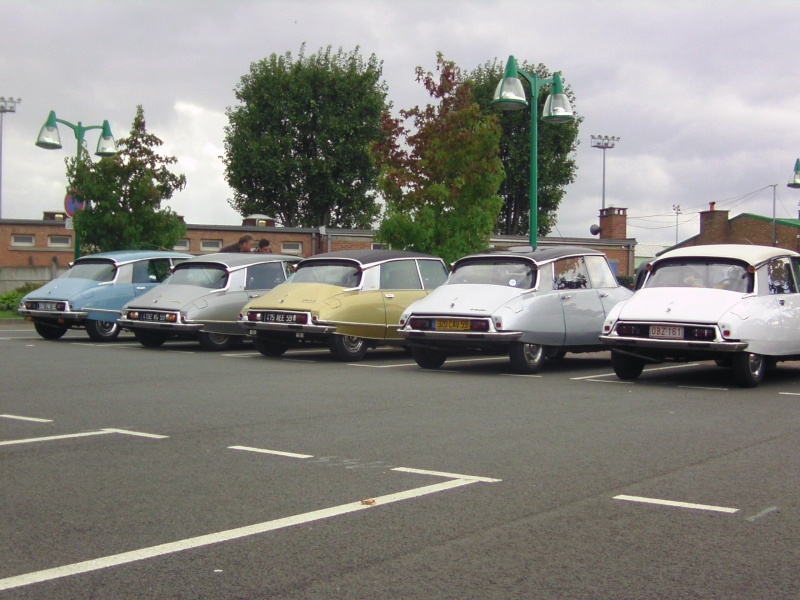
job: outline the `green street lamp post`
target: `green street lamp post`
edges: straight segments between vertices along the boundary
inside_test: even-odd
[[[546,99],[542,115],[542,121],[554,123],[568,122],[575,119],[568,97],[564,92],[560,72],[555,72],[551,78],[539,78],[536,73],[528,73],[517,67],[517,61],[512,54],[507,61],[504,76],[496,88],[492,104],[502,110],[520,110],[529,106],[522,83],[518,76],[522,76],[530,85],[531,93],[531,112],[530,183],[530,244],[533,249],[537,248],[538,225],[538,99],[542,86],[552,85],[552,92]]]
[[[787,185],[787,187],[795,189],[800,189],[800,157],[796,161],[793,174],[791,179]],[[798,205],[798,219],[800,219],[800,202]]]
[[[104,120],[102,125],[83,126],[80,121],[76,124],[57,118],[55,111],[50,111],[47,120],[41,129],[36,142],[36,146],[46,149],[58,149],[62,148],[59,131],[57,124],[60,123],[72,129],[77,142],[76,171],[80,167],[82,158],[82,149],[84,148],[86,131],[96,129],[102,130],[95,153],[99,157],[110,157],[117,153],[116,144],[108,120]],[[75,237],[74,259],[78,259],[80,255],[80,242],[79,235],[76,228]]]

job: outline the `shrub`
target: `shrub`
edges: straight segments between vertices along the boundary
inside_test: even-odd
[[[627,275],[618,275],[617,278],[618,283],[622,286],[632,290],[634,287],[635,280],[634,277]]]
[[[29,282],[13,290],[12,290],[0,295],[0,310],[16,311],[22,297],[32,291],[40,287],[44,284],[39,282],[35,283]]]

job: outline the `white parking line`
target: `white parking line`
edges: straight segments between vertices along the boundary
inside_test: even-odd
[[[282,456],[286,457],[299,458],[313,458],[313,455],[300,454],[282,451],[255,448],[251,447],[241,446],[230,446],[229,449],[241,450],[246,451]]]
[[[732,508],[682,502],[643,497],[622,495],[618,495],[613,498],[617,500],[653,504],[692,509],[729,513],[736,513],[740,509]]]
[[[67,434],[15,440],[0,441],[0,446],[39,442],[101,435],[116,433],[121,434],[159,439],[167,438],[168,436],[144,433],[120,429],[102,429],[102,430],[72,434]]]
[[[687,367],[698,366],[700,363],[685,363],[683,364],[660,367],[648,368],[643,370],[644,373],[683,368]],[[616,376],[616,373],[612,372],[612,373],[599,374],[577,377],[569,378],[572,380],[583,380],[604,377]]]
[[[390,469],[395,471],[418,474],[428,475],[447,478],[468,480],[492,483],[503,481],[501,479],[497,479],[484,477],[458,474],[446,472],[400,467]]]
[[[37,418],[6,414],[0,414],[0,417],[4,418],[20,420],[46,423],[53,422],[52,420],[48,419]]]
[[[800,393],[786,392],[779,392],[779,395],[787,395],[796,396],[800,396]]]
[[[247,537],[359,511],[440,492],[484,481],[499,481],[486,478],[471,477],[454,479],[436,484],[387,495],[371,498],[367,501],[359,501],[252,525],[195,537],[136,550],[39,571],[0,579],[0,591],[107,568],[164,555]]]

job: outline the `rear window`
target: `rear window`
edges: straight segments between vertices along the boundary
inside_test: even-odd
[[[106,282],[113,281],[115,277],[117,269],[113,263],[106,261],[93,261],[82,261],[75,264],[70,269],[66,271],[63,277],[68,278],[75,278],[91,280],[99,282]]]
[[[175,271],[168,280],[168,284],[183,285],[187,285],[212,289],[222,289],[227,285],[228,273],[223,267],[211,265],[182,263],[176,267]]]
[[[347,288],[357,288],[360,282],[361,271],[357,266],[348,264],[322,263],[312,263],[301,266],[290,279],[291,283],[322,283]]]
[[[485,260],[460,264],[448,279],[447,284],[484,284],[529,289],[533,288],[536,280],[536,272],[533,265],[525,262],[504,260]]]
[[[747,265],[730,261],[708,260],[683,260],[667,261],[657,264],[645,283],[644,288],[675,287],[694,287],[726,290],[742,293],[753,292],[753,276],[748,272]]]

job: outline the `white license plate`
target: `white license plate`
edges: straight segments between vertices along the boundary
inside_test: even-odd
[[[55,302],[39,302],[38,305],[38,309],[41,310],[51,311],[55,311],[57,310],[57,306]]]
[[[649,335],[650,338],[668,339],[683,339],[683,326],[667,326],[651,325]]]

